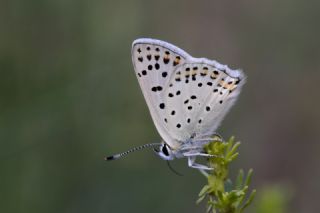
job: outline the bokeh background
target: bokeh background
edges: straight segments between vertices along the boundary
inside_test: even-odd
[[[188,169],[185,159],[171,163],[184,177],[177,176],[170,171],[164,162],[148,150],[132,154],[124,159],[108,163],[102,160],[104,155],[116,153],[141,144],[158,141],[159,137],[154,127],[133,70],[130,53],[132,40],[141,37],[151,37],[168,41],[184,49],[194,56],[211,58],[235,68],[242,68],[248,77],[240,98],[218,130],[226,139],[233,135],[242,142],[239,158],[231,168],[231,176],[235,175],[239,168],[254,169],[252,186],[258,190],[257,202],[261,193],[267,188],[282,188],[286,205],[282,212],[319,212],[320,174],[319,162],[320,146],[319,140],[320,112],[319,86],[320,80],[320,54],[319,1],[278,0],[258,1],[247,0],[233,1],[202,1],[94,0],[90,1],[56,0],[0,0],[0,212],[148,212],[205,212],[205,205],[195,205],[198,192],[207,180],[195,170]],[[252,206],[251,212],[257,212]]]

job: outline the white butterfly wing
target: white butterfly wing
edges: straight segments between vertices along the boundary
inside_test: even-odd
[[[238,70],[232,70],[225,65],[222,65],[217,62],[203,58],[193,58],[185,52],[177,47],[168,43],[162,41],[151,39],[138,39],[133,43],[132,54],[134,67],[142,90],[150,111],[152,118],[159,133],[164,140],[171,148],[176,149],[191,137],[200,138],[208,136],[214,132],[236,99],[244,82],[244,74]]]
[[[174,73],[175,67],[183,63],[190,56],[182,50],[172,45],[165,42],[153,39],[138,39],[133,42],[132,49],[132,59],[135,71],[142,91],[154,123],[159,133],[163,139],[169,146],[174,147],[178,146],[176,135],[165,125],[166,121],[166,112],[167,107],[165,102],[164,92],[171,77]]]
[[[236,99],[244,82],[244,77],[241,71],[232,71],[227,66],[221,65],[216,62],[205,59],[190,58],[175,70],[175,74],[170,80],[169,85],[165,92],[165,102],[168,107],[166,110],[167,126],[180,141],[186,141],[191,137],[200,138],[204,137],[208,138],[216,129]],[[176,95],[178,92],[179,96]]]

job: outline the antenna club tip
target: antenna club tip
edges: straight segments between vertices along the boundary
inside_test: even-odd
[[[110,156],[108,157],[104,157],[104,160],[107,161],[114,160],[116,158],[114,156]]]

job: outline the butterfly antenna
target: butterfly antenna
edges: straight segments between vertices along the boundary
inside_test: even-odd
[[[137,147],[135,147],[127,151],[117,154],[110,156],[104,158],[104,160],[108,161],[113,160],[115,160],[125,156],[130,153],[133,152],[147,148],[152,147],[159,146],[162,144],[160,143],[153,143],[149,144],[145,144]]]
[[[178,172],[173,168],[168,160],[166,161],[169,168],[172,172],[179,176],[184,176],[182,174]]]

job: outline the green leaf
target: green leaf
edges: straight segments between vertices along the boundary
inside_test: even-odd
[[[242,188],[243,178],[244,176],[244,172],[241,168],[237,177],[235,188],[239,190],[240,189]]]
[[[206,196],[200,196],[196,202],[196,204],[198,204],[203,201]]]
[[[250,169],[248,172],[246,179],[244,184],[247,185],[249,185],[251,181],[251,178],[253,173],[253,169]]]
[[[243,206],[242,208],[241,206],[240,212],[244,212],[242,211],[251,204],[255,196],[256,192],[256,190],[253,190],[250,195],[248,199],[244,205]]]
[[[199,193],[199,196],[204,196],[207,192],[208,191],[210,190],[210,186],[209,185],[205,185],[201,190]]]

